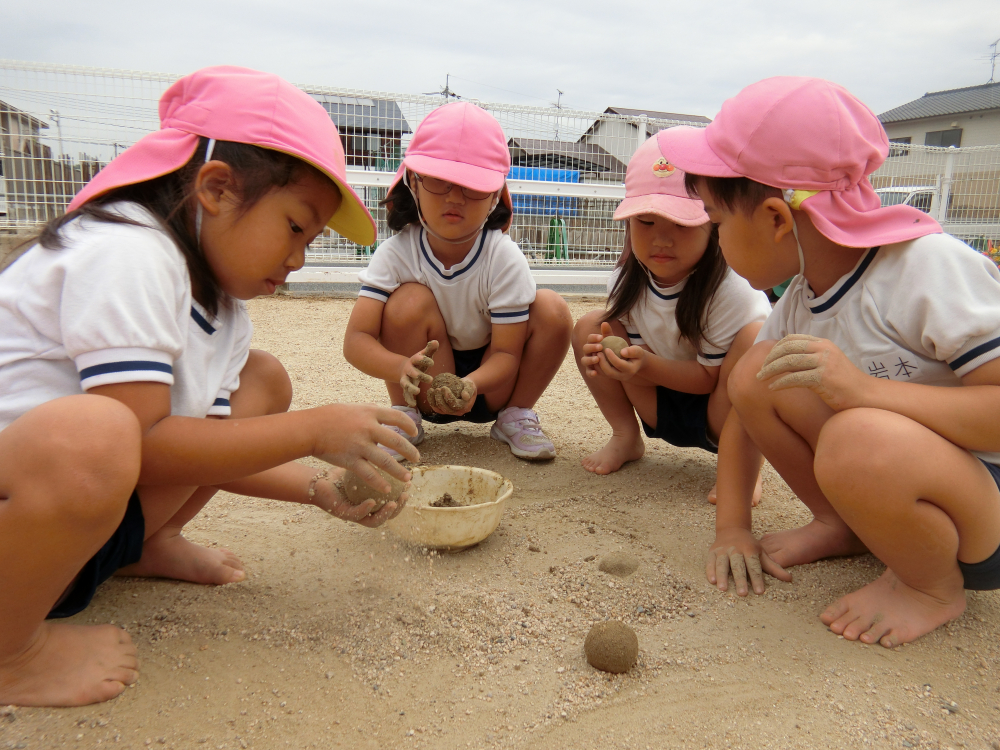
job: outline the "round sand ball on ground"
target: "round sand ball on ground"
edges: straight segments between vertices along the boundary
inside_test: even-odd
[[[622,350],[630,345],[627,341],[620,337],[614,336],[607,336],[602,339],[601,344],[604,349],[608,349],[614,352],[616,356],[620,357]]]
[[[357,506],[369,499],[375,499],[376,505],[372,512],[376,512],[389,502],[394,502],[398,500],[404,489],[405,484],[382,470],[378,470],[380,475],[392,486],[388,493],[382,493],[371,487],[352,471],[347,471],[343,478],[342,483],[346,497],[352,505]]]
[[[599,570],[620,577],[625,577],[630,575],[638,569],[640,563],[638,559],[624,552],[614,552],[602,558],[599,564]]]
[[[596,623],[590,630],[585,640],[584,649],[589,664],[599,670],[614,673],[625,673],[636,663],[638,652],[638,639],[634,630],[620,621],[613,620]]]

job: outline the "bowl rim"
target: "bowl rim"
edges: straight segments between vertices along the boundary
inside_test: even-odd
[[[497,472],[479,467],[445,464],[418,466],[409,469],[412,475],[421,474],[434,469],[452,469],[469,470],[486,474],[490,474],[502,480],[500,488],[500,495],[497,499],[480,503],[455,507],[434,507],[428,504],[420,505],[411,505],[409,500],[406,506],[415,512],[466,512],[497,505],[504,503],[513,493],[513,482]]]

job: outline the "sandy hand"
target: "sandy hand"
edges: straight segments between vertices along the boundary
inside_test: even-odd
[[[433,340],[426,345],[422,351],[410,357],[405,364],[399,382],[403,390],[404,398],[407,404],[413,408],[417,405],[416,398],[420,390],[420,384],[433,382],[431,376],[427,375],[427,371],[434,363],[432,357],[439,347],[439,341]]]
[[[471,379],[462,379],[450,373],[441,373],[434,378],[431,387],[427,392],[428,401],[433,410],[438,413],[460,416],[468,412],[472,407],[477,395],[477,386]]]
[[[833,409],[838,410],[863,405],[866,390],[873,380],[860,371],[835,344],[828,340],[804,334],[790,334],[779,341],[770,351],[757,377],[760,381],[775,378],[768,386],[772,390],[805,387],[815,392]]]
[[[755,593],[762,594],[765,589],[763,575],[764,571],[782,581],[791,582],[791,575],[769,557],[762,549],[758,540],[747,529],[722,529],[717,532],[717,536],[706,557],[706,575],[709,581],[723,591],[728,590],[730,573],[731,573],[739,596],[748,595],[748,577]]]
[[[317,414],[316,437],[311,455],[333,465],[352,470],[365,482],[381,492],[388,492],[391,486],[378,474],[380,468],[401,481],[410,481],[410,474],[381,445],[396,451],[408,461],[419,462],[421,454],[402,434],[390,429],[386,425],[398,426],[408,435],[416,435],[417,429],[413,421],[401,411],[367,404],[362,405],[332,404],[311,411]]]
[[[387,502],[373,514],[377,504],[376,499],[368,499],[357,505],[350,502],[342,485],[342,477],[335,480],[322,471],[314,481],[310,490],[311,502],[317,507],[340,519],[372,528],[376,527],[396,516],[405,505],[408,498],[407,492],[403,492],[396,501]]]

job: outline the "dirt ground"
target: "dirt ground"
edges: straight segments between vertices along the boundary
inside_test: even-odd
[[[651,442],[645,458],[606,478],[582,470],[579,459],[605,442],[609,431],[569,357],[537,408],[560,457],[537,466],[515,459],[504,445],[488,438],[489,425],[427,426],[428,440],[420,447],[424,463],[480,465],[509,477],[516,487],[497,532],[477,548],[441,556],[402,545],[391,533],[345,524],[311,508],[220,494],[188,528],[191,539],[237,551],[248,567],[248,581],[218,589],[158,580],[112,579],[78,622],[115,622],[128,629],[140,650],[140,682],[108,704],[76,709],[0,709],[0,748],[508,748],[1000,748],[1000,687],[996,675],[1000,646],[1000,598],[972,592],[964,617],[908,646],[890,650],[848,642],[828,632],[816,617],[828,602],[878,576],[882,566],[869,556],[796,567],[791,585],[770,579],[766,595],[744,599],[718,592],[705,581],[702,559],[713,534],[714,511],[703,499],[714,480],[714,456]],[[386,401],[383,385],[352,370],[340,353],[350,300],[273,298],[254,301],[255,345],[279,356],[293,378],[297,410],[332,401]],[[586,664],[582,643],[591,623],[611,616],[624,620],[638,631],[640,662],[627,675],[607,676]],[[769,467],[754,530],[761,532],[803,523],[807,513]],[[638,572],[622,580],[597,570],[602,554],[625,549],[642,560]],[[603,302],[579,298],[571,303],[575,318]]]

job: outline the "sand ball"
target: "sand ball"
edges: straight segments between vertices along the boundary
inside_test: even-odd
[[[435,376],[431,384],[431,388],[448,388],[456,399],[461,399],[462,393],[466,386],[462,379],[451,373],[441,373]]]
[[[623,552],[614,552],[602,558],[599,564],[599,570],[620,577],[625,577],[630,575],[638,569],[640,563],[638,559],[633,556]]]
[[[359,505],[369,499],[373,499],[377,502],[372,512],[376,512],[389,502],[396,502],[404,490],[405,484],[379,468],[378,473],[392,486],[388,493],[381,493],[370,486],[352,471],[347,471],[343,477],[342,484],[348,501],[355,506]]]
[[[588,663],[595,668],[606,672],[617,673],[627,672],[637,661],[638,651],[638,640],[635,631],[629,626],[618,620],[598,622],[590,630],[585,640],[584,649]]]
[[[600,342],[603,348],[613,351],[616,356],[620,357],[622,350],[630,345],[627,341],[620,337],[614,336],[607,336]]]

